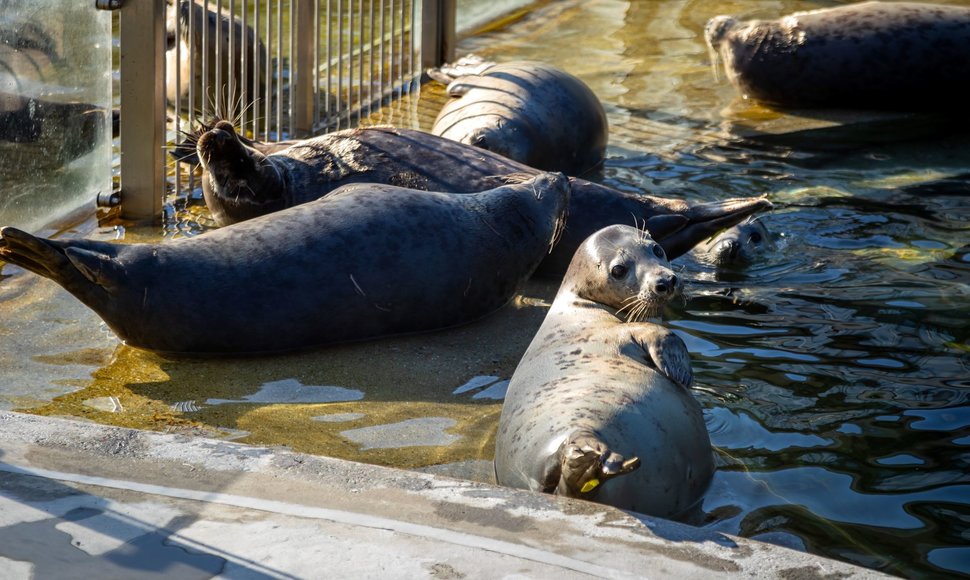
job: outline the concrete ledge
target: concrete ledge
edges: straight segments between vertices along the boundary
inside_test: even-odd
[[[542,578],[605,577],[690,577],[755,576],[759,578],[878,578],[883,574],[803,553],[648,517],[636,516],[600,505],[442,477],[208,439],[133,430],[0,411],[0,578],[58,577],[273,578],[351,577],[356,578],[491,578],[514,575]]]

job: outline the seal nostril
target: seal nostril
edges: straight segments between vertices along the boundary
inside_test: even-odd
[[[656,284],[655,289],[658,294],[665,294],[668,292],[668,288],[667,284],[663,281],[661,281]]]
[[[670,284],[672,288],[677,286],[678,280],[678,279],[676,275],[672,275],[670,279]]]

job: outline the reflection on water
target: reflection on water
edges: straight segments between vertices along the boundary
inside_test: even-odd
[[[687,258],[678,265],[692,282],[689,301],[664,316],[691,350],[698,397],[718,452],[719,468],[704,505],[709,528],[777,542],[909,577],[970,571],[970,202],[956,177],[970,173],[970,137],[937,133],[953,123],[855,114],[803,117],[772,111],[738,99],[727,81],[715,82],[700,31],[708,18],[721,12],[770,17],[834,2],[734,0],[730,2],[594,0],[549,3],[510,29],[463,41],[460,50],[502,60],[529,58],[558,64],[584,79],[604,99],[611,125],[610,157],[598,178],[620,189],[705,200],[767,193],[778,209],[763,220],[782,240],[772,257],[745,270],[720,272]],[[0,405],[138,427],[236,436],[247,442],[285,445],[303,451],[469,477],[488,478],[502,389],[542,319],[555,285],[533,282],[524,298],[490,319],[460,329],[289,356],[233,361],[167,361],[116,344],[97,332],[98,319],[46,282],[37,282],[5,267],[0,292],[0,335],[14,354],[0,351],[4,368],[25,379],[0,387]],[[206,221],[197,208],[179,209],[172,219],[193,227],[166,231],[192,236]],[[360,392],[359,400],[322,399],[336,392],[316,387]],[[84,403],[117,399],[118,413]],[[126,239],[159,235],[129,230]]]

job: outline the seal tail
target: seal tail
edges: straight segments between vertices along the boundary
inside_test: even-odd
[[[715,202],[692,205],[683,215],[687,221],[678,230],[660,234],[654,230],[654,226],[675,226],[676,220],[659,219],[665,216],[658,216],[647,221],[647,228],[653,237],[664,249],[669,259],[673,259],[686,253],[703,240],[713,237],[721,231],[736,225],[753,215],[771,209],[773,204],[764,197],[756,198],[736,198]]]
[[[592,498],[602,484],[612,478],[633,472],[640,467],[640,459],[636,457],[626,459],[621,455],[612,451],[600,438],[591,432],[585,431],[573,435],[561,445],[555,457],[555,463],[547,473],[542,491],[570,497]]]
[[[86,248],[80,245],[84,240],[62,242],[37,237],[16,228],[6,227],[0,230],[0,259],[52,280],[80,298],[87,296],[96,285],[104,290],[110,289],[123,274],[123,267],[107,253],[97,250],[101,244],[86,242],[92,247]]]

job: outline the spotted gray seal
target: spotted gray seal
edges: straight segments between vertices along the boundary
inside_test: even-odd
[[[206,205],[218,224],[225,225],[317,199],[343,184],[359,182],[381,183],[431,191],[470,193],[495,188],[509,173],[537,174],[535,169],[485,150],[419,131],[387,127],[370,127],[346,130],[300,141],[281,151],[265,154],[243,143],[229,122],[221,121],[198,138],[197,151],[205,172],[202,181]],[[589,235],[606,226],[619,223],[645,223],[646,228],[672,258],[685,253],[697,243],[755,213],[772,207],[765,198],[740,198],[708,203],[691,204],[686,201],[626,193],[578,178],[572,178],[569,216],[563,237],[539,268],[543,275],[562,275],[578,245]]]
[[[541,174],[472,196],[437,193],[370,184],[351,184],[327,197],[275,216],[266,216],[193,237],[160,244],[113,244],[87,240],[48,240],[11,228],[0,229],[0,259],[54,280],[98,313],[127,344],[165,354],[238,354],[274,352],[449,327],[478,319],[508,302],[549,249],[568,203],[569,183],[562,174]]]
[[[540,62],[518,61],[498,64],[483,62],[477,59],[442,68],[436,78],[449,81],[446,92],[453,98],[444,105],[431,130],[433,134],[486,149],[540,170],[565,172],[570,175],[582,175],[602,163],[608,140],[608,122],[601,103],[591,89],[578,78],[560,69]]]
[[[794,13],[777,20],[755,20],[743,22],[727,16],[715,16],[706,25],[705,36],[714,57],[720,57],[728,78],[742,95],[776,106],[797,108],[826,107],[914,111],[965,107],[970,81],[970,7],[906,2],[865,2],[824,9]]]
[[[719,267],[738,266],[756,261],[774,246],[771,236],[763,222],[758,219],[749,219],[724,231],[710,239],[700,243],[691,251],[692,255],[702,261]]]
[[[712,449],[700,406],[688,390],[693,377],[684,341],[662,326],[638,320],[655,315],[678,290],[681,283],[670,269],[662,248],[642,230],[617,224],[595,233],[578,248],[550,311],[513,374],[503,406],[497,434],[494,463],[497,480],[502,485],[584,498],[651,515],[677,518],[702,499],[714,472]]]

